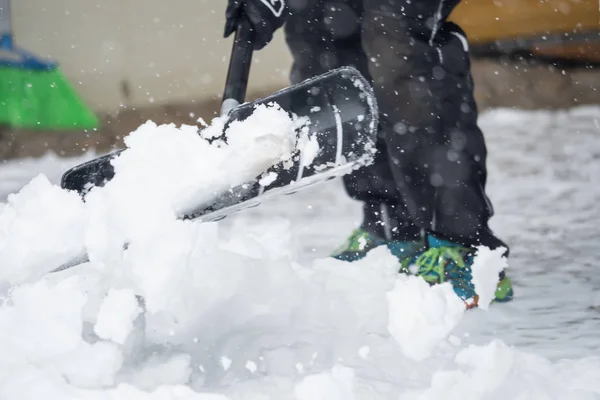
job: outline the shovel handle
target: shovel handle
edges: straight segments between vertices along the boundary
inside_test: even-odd
[[[221,116],[224,117],[235,107],[244,102],[245,98],[253,51],[253,32],[249,22],[243,17],[236,30],[228,70],[223,96],[221,108]]]

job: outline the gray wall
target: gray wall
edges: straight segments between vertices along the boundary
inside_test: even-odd
[[[222,38],[226,0],[12,0],[13,27],[17,44],[39,55],[51,57],[59,61],[61,68],[88,104],[96,110],[115,111],[122,105],[135,106],[220,97],[226,72],[231,40]],[[290,58],[280,31],[273,44],[255,54],[249,90],[287,86]]]

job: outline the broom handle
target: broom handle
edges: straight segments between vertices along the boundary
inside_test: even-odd
[[[11,36],[11,28],[10,7],[9,0],[0,0],[0,35],[2,38],[3,43],[4,41],[4,36]]]

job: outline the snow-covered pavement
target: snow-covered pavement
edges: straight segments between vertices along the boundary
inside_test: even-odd
[[[52,200],[62,197],[41,180],[22,196],[21,208],[0,204],[0,281],[15,281],[0,312],[0,399],[369,399],[600,399],[600,108],[582,107],[562,112],[521,112],[496,109],[481,116],[489,152],[489,193],[496,211],[491,227],[512,246],[508,272],[515,284],[516,300],[464,313],[456,305],[447,285],[430,288],[419,279],[396,276],[394,259],[383,249],[374,250],[364,261],[348,264],[325,258],[359,222],[359,205],[347,198],[338,180],[270,201],[215,224],[176,223],[162,214],[149,216],[147,227],[137,220],[136,240],[123,255],[116,240],[123,232],[100,206],[105,203],[96,200],[87,228],[49,227],[54,221],[41,215],[40,227],[32,225],[43,209],[30,202],[35,195],[46,196],[47,210],[61,210]],[[42,171],[55,184],[64,169],[83,160],[42,159],[13,161],[0,166],[0,202]],[[92,263],[40,279],[20,279],[12,267],[23,265],[43,271],[45,262],[65,254],[79,235],[92,256]],[[43,230],[62,233],[51,240],[65,252],[25,239],[38,237]],[[147,311],[143,319],[134,294],[144,295]],[[75,202],[68,216],[78,216]]]

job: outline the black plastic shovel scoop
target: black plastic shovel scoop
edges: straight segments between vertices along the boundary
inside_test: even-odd
[[[252,53],[252,33],[248,25],[242,23],[236,31],[223,98],[221,114],[230,121],[241,121],[250,116],[257,105],[275,103],[291,115],[310,118],[309,133],[316,138],[319,150],[310,165],[304,165],[301,156],[295,155],[292,165],[274,165],[270,170],[277,172],[277,178],[266,187],[258,184],[259,177],[252,181],[231,189],[220,195],[208,204],[200,204],[182,213],[181,218],[199,218],[206,220],[219,219],[236,210],[256,205],[266,196],[293,192],[303,187],[324,181],[329,178],[342,175],[354,169],[371,162],[373,156],[378,122],[378,113],[375,99],[369,84],[356,69],[349,67],[340,68],[279,91],[268,97],[249,103],[244,103]],[[62,178],[62,187],[84,195],[93,187],[102,186],[115,175],[111,161],[121,153],[124,149],[77,166],[67,171]]]

